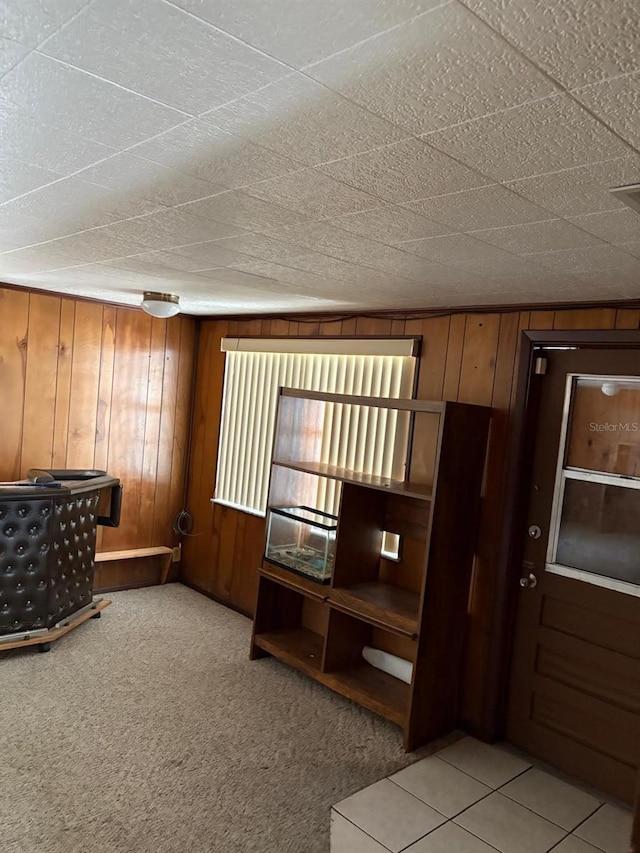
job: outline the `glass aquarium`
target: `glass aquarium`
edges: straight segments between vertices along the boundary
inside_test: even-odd
[[[265,558],[285,568],[323,584],[329,583],[333,572],[337,523],[337,517],[305,506],[273,507],[269,508]]]

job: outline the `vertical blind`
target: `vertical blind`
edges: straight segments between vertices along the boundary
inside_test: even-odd
[[[291,352],[259,351],[260,341],[252,339],[246,351],[236,339],[222,342],[226,353],[222,410],[214,500],[256,514],[265,515],[270,463],[279,387],[285,387],[334,393],[397,398],[411,398],[414,385],[415,357],[410,355],[377,354],[381,342],[388,353],[391,349],[388,338],[383,341],[359,339],[350,348],[345,340],[330,349],[356,349],[358,354],[346,352]],[[398,413],[393,411],[333,404],[325,407],[323,462],[361,472],[393,477],[403,453],[396,440]],[[333,481],[320,480],[317,507],[336,513],[339,490]],[[397,339],[397,352],[413,352],[415,340]],[[297,338],[292,344],[298,351],[306,345]],[[274,348],[274,340],[264,339],[264,348]],[[317,340],[306,342],[308,348],[319,348]],[[282,350],[289,344],[286,340],[279,343]]]

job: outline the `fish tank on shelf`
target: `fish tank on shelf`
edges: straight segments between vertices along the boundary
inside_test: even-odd
[[[326,584],[330,582],[334,566],[337,517],[305,506],[273,507],[269,509],[266,541],[265,558],[270,561],[319,583]]]

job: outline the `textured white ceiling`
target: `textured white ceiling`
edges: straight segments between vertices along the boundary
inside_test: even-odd
[[[607,192],[611,186],[640,182],[640,7],[637,0],[120,0],[3,0],[0,47],[2,279],[7,282],[137,305],[144,289],[178,293],[185,312],[197,314],[398,309],[640,298],[640,219]]]

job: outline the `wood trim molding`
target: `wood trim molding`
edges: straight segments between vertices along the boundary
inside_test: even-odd
[[[19,291],[70,300],[75,302],[90,303],[111,306],[118,309],[125,309],[142,312],[143,310],[140,305],[123,303],[118,301],[86,296],[78,294],[58,291],[46,288],[37,288],[30,285],[22,285],[0,281],[0,288],[8,290]],[[140,293],[140,300],[142,300],[142,290]],[[195,316],[191,319],[197,319]]]
[[[531,457],[527,450],[532,440],[540,386],[533,380],[533,364],[538,350],[544,346],[574,346],[580,348],[640,348],[640,330],[564,330],[542,331],[522,331],[517,378],[517,386],[510,445],[508,451],[506,494],[501,537],[499,545],[499,558],[495,608],[491,628],[487,677],[487,701],[484,708],[482,728],[477,734],[490,742],[503,737],[506,723],[507,698],[518,589],[517,579],[520,575],[523,541],[522,532],[527,506],[528,485],[531,474]]]
[[[460,314],[498,314],[519,311],[560,311],[576,309],[618,308],[623,309],[640,309],[640,299],[630,298],[626,299],[573,302],[518,303],[481,305],[476,304],[452,307],[445,306],[433,308],[397,309],[384,309],[376,311],[363,310],[352,312],[334,312],[302,313],[222,315],[194,315],[200,320],[217,320],[246,322],[263,319],[274,319],[302,323],[314,323],[348,320],[357,318],[418,320]]]
[[[500,313],[516,311],[568,310],[577,308],[586,309],[606,307],[628,309],[640,308],[640,299],[636,298],[614,300],[606,299],[596,301],[531,303],[525,302],[494,305],[473,305],[451,307],[445,306],[427,309],[419,308],[411,310],[385,309],[377,311],[362,310],[354,312],[320,312],[316,313],[304,312],[218,315],[210,314],[189,314],[183,310],[180,313],[197,321],[215,320],[248,322],[256,319],[281,319],[289,321],[314,323],[365,317],[369,318],[410,320],[469,313]],[[20,290],[86,302],[95,302],[120,308],[142,311],[140,305],[121,303],[114,300],[100,299],[79,294],[56,291],[56,290],[0,281],[0,287],[15,290]]]

